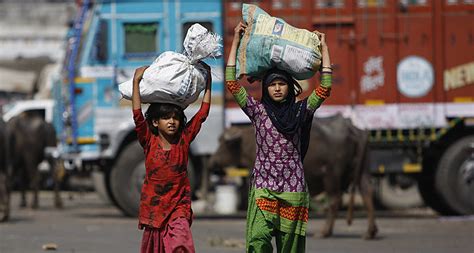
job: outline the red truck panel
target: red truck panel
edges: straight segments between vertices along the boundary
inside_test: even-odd
[[[474,16],[473,12],[461,11],[450,11],[448,7],[443,14],[443,29],[444,33],[443,40],[445,48],[443,52],[443,61],[444,65],[443,78],[444,78],[442,88],[445,94],[445,102],[473,102],[474,94]]]
[[[291,7],[291,1],[261,0],[256,3],[271,15],[282,18],[293,26],[310,30],[316,29],[326,34],[327,41],[330,46],[331,60],[334,65],[333,82],[333,93],[322,109],[332,112],[340,111],[348,115],[353,110],[359,115],[370,115],[361,119],[369,129],[418,127],[409,122],[413,120],[417,121],[419,117],[429,113],[425,119],[419,121],[420,126],[430,124],[434,127],[446,124],[446,118],[461,116],[474,117],[474,3],[465,0],[411,1],[387,0],[383,1],[367,0],[339,0],[335,1],[319,0],[298,1],[297,8]],[[225,48],[227,57],[233,34],[233,28],[241,18],[240,1],[225,1]],[[303,82],[303,87],[307,89],[303,96],[307,96],[318,82],[317,75],[308,82]],[[244,84],[253,95],[260,97],[260,86]],[[226,98],[228,109],[236,106],[231,96],[227,94]]]
[[[355,33],[362,38],[355,44],[356,70],[356,78],[353,80],[357,88],[358,96],[357,102],[360,104],[371,104],[375,101],[377,103],[395,103],[399,100],[396,91],[396,77],[394,71],[387,71],[395,69],[397,60],[397,52],[396,47],[398,42],[395,28],[396,25],[391,8],[382,8],[376,13],[367,13],[365,9],[358,9],[356,19]]]

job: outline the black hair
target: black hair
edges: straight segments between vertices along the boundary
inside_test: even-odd
[[[262,79],[262,99],[264,95],[268,97],[268,91],[267,89],[269,85],[273,80],[278,79],[285,81],[286,84],[287,82],[288,88],[288,96],[292,96],[296,97],[302,93],[302,88],[300,84],[287,72],[283,70],[272,68],[266,72]]]
[[[153,120],[157,120],[170,117],[174,115],[178,117],[179,123],[178,134],[180,135],[185,127],[187,121],[186,117],[182,108],[176,105],[167,103],[151,103],[147,110],[145,114],[146,120],[151,131],[155,135],[159,135],[157,127],[153,126]]]

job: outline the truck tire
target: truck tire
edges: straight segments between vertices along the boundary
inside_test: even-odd
[[[97,171],[93,171],[91,175],[94,186],[95,191],[103,202],[107,204],[113,204],[114,202],[111,198],[111,197],[108,193],[106,184],[105,179],[104,173],[101,171],[95,170]]]
[[[434,174],[433,170],[423,166],[423,171],[418,177],[417,182],[418,180],[418,190],[420,193],[422,199],[425,204],[438,213],[442,215],[455,215],[455,212],[449,206],[441,195],[438,191],[435,186]]]
[[[138,217],[140,196],[141,190],[146,173],[143,149],[137,141],[134,141],[126,146],[114,166],[110,175],[110,183],[113,196],[124,215],[132,217]],[[188,159],[188,176],[190,180],[192,191],[195,182],[194,177],[194,169],[192,165],[191,159]]]
[[[474,214],[474,180],[468,182],[467,173],[474,173],[474,160],[471,147],[469,146],[474,144],[474,136],[467,136],[460,139],[447,148],[440,160],[436,173],[436,187],[448,205],[459,215],[467,215]]]
[[[137,217],[138,215],[141,187],[145,176],[145,169],[143,149],[136,140],[125,147],[112,170],[110,176],[111,189],[118,206],[122,211],[124,215],[132,217]]]
[[[423,200],[421,197],[418,189],[416,180],[408,177],[404,175],[388,175],[380,179],[376,195],[377,200],[379,204],[383,207],[387,209],[403,209],[419,207],[424,204]],[[406,177],[400,180],[406,181],[402,186],[395,177],[399,176]]]

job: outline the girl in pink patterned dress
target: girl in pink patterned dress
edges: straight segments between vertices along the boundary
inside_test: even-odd
[[[252,171],[252,178],[247,217],[247,252],[273,252],[271,241],[274,235],[278,252],[305,252],[305,234],[308,217],[309,197],[306,188],[304,173],[302,162],[307,151],[312,120],[315,111],[330,94],[332,69],[330,65],[329,53],[324,34],[314,31],[320,38],[322,46],[322,60],[321,83],[307,98],[297,101],[297,97],[302,91],[301,87],[287,72],[277,69],[271,69],[262,77],[262,97],[260,101],[247,94],[246,90],[236,82],[236,53],[241,34],[247,26],[239,22],[234,31],[234,37],[226,68],[226,86],[231,92],[241,108],[250,119],[256,130],[257,153],[254,167]]]

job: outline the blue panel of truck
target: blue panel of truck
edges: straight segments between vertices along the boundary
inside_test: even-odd
[[[75,95],[75,117],[78,123],[76,131],[80,151],[99,151],[97,138],[103,134],[109,134],[114,141],[121,141],[114,138],[115,130],[99,124],[103,124],[103,118],[117,122],[117,126],[126,126],[131,118],[128,114],[122,114],[124,102],[120,100],[121,95],[118,91],[118,84],[133,77],[134,68],[145,65],[150,65],[157,56],[165,51],[183,52],[182,44],[186,30],[191,24],[199,22],[218,34],[223,35],[222,11],[222,2],[218,0],[194,1],[149,1],[106,0],[95,2],[88,14],[81,40],[80,55],[76,68],[76,78],[93,83],[75,83],[76,89],[82,91]],[[209,152],[217,147],[217,133],[221,133],[223,126],[223,66],[224,62],[222,57],[217,59],[209,59],[205,61],[212,67],[214,74],[212,90],[214,100],[213,109],[207,123],[211,127],[202,129],[201,137],[207,140],[206,145],[199,145],[202,152]],[[149,40],[156,44],[143,43],[143,41],[135,42],[127,36],[127,27],[139,27],[141,26],[154,29],[151,36],[147,34]],[[187,115],[193,114],[199,104],[190,105]],[[130,50],[127,38],[138,51]],[[153,49],[149,51],[140,51],[144,47]],[[61,112],[54,117],[61,120]],[[89,157],[99,157],[102,153],[98,153]],[[114,114],[118,119],[110,118]],[[199,139],[194,142],[198,145]],[[63,105],[62,101],[57,105]]]

